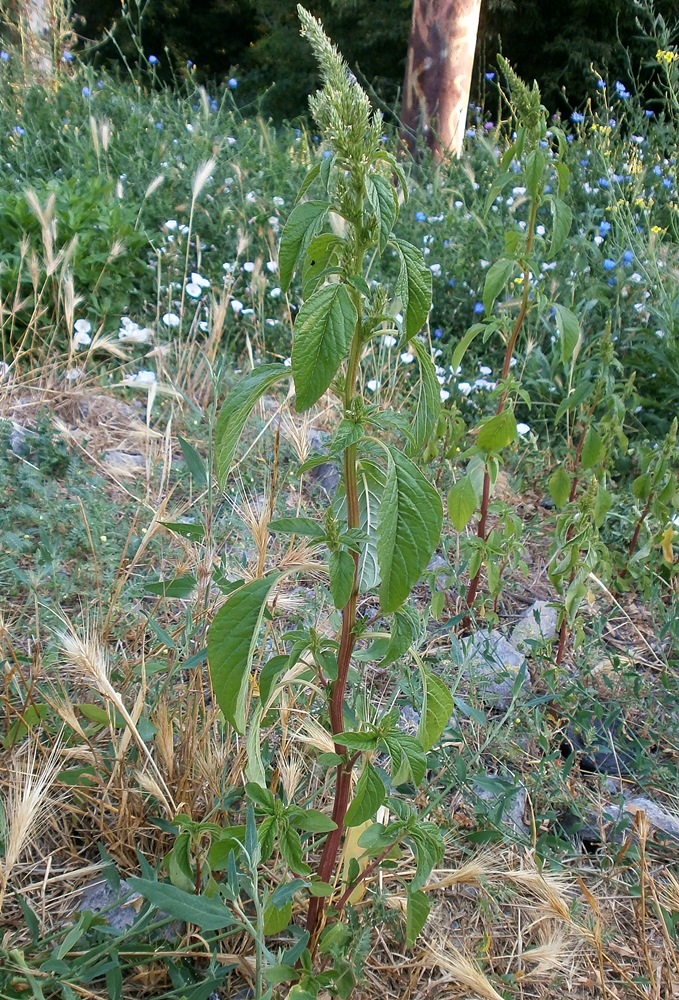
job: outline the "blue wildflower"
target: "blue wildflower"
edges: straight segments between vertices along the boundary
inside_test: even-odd
[[[469,138],[473,138],[475,137],[476,133],[474,128],[468,128],[466,132],[466,136]]]
[[[98,81],[97,82],[97,87],[99,90],[103,90],[105,86],[104,81],[100,80]]]
[[[85,86],[84,85],[81,92],[83,97],[88,99],[91,95],[91,91],[89,87]]]
[[[73,62],[74,58],[73,54],[68,50],[64,50],[62,57],[62,61],[64,64]]]
[[[473,311],[475,315],[480,315],[484,313],[484,306],[482,302],[476,302],[474,305]]]
[[[606,83],[602,79],[598,79],[597,82],[597,88],[601,90],[607,89],[606,88]]]
[[[159,64],[159,60],[157,56],[153,55],[148,56],[148,61],[151,66],[155,66]]]
[[[630,98],[630,92],[626,88],[624,84],[620,81],[615,81],[615,89],[619,98],[623,100]]]
[[[426,221],[426,214],[422,211],[417,211],[414,217],[416,222],[422,222]]]
[[[615,261],[609,258],[605,258],[603,262],[603,266],[604,270],[609,271],[614,270],[617,266]]]
[[[228,87],[232,90],[233,90],[237,89],[238,85],[238,80],[233,77],[228,79]]]
[[[22,136],[26,134],[26,130],[20,125],[16,125],[14,128],[14,132],[18,135]]]
[[[194,63],[189,58],[186,63],[186,68],[190,70],[194,69]]]
[[[653,170],[654,175],[659,177],[662,176],[662,168],[658,164],[654,165]]]
[[[584,116],[581,112],[573,111],[570,117],[571,121],[575,123],[580,123],[584,122]]]
[[[632,264],[634,260],[634,253],[630,249],[626,249],[623,254],[623,262],[628,265]]]
[[[0,51],[0,61],[7,62],[9,62],[11,57],[9,53],[8,52],[3,50],[4,51]]]
[[[608,188],[610,187],[610,183],[608,179],[609,178],[602,177],[598,179],[598,183],[601,188]]]
[[[667,189],[671,189],[672,187],[672,182],[670,178],[664,178],[662,182],[663,187]]]
[[[485,79],[490,82],[492,82],[495,78],[495,73],[493,72],[486,72],[485,75]]]
[[[324,150],[323,153],[323,158],[326,159],[330,158],[332,156],[332,152],[329,150]]]
[[[442,329],[438,327],[434,329],[433,335],[435,339],[441,339],[443,335],[443,333]]]
[[[164,126],[162,122],[159,121],[155,123],[155,128],[160,131],[164,129]]]
[[[644,112],[644,116],[648,118],[653,117],[654,113],[655,112],[651,109],[645,109]]]

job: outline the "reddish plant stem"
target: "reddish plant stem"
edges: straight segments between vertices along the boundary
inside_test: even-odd
[[[633,556],[637,546],[640,533],[651,506],[653,498],[653,493],[650,493],[645,506],[638,520],[628,548],[627,563],[620,572],[620,577],[623,578],[627,577],[629,563]]]
[[[333,737],[344,731],[344,701],[351,658],[356,639],[355,631],[358,590],[359,553],[352,553],[355,567],[353,588],[350,598],[342,613],[342,626],[337,660],[338,664],[338,676],[333,686],[329,709]],[[336,865],[344,833],[344,822],[351,792],[351,776],[356,756],[347,759],[347,748],[335,740],[335,752],[345,759],[337,767],[332,818],[337,827],[327,835],[317,870],[318,879],[327,883],[331,881]],[[357,455],[356,444],[344,450],[344,473],[348,528],[360,527],[356,461]],[[309,946],[310,955],[314,956],[323,925],[327,901],[321,897],[311,897],[305,926],[310,935]],[[359,323],[353,339],[347,371],[345,395],[345,410],[350,409],[354,393],[361,346],[361,328]]]
[[[353,893],[360,884],[366,881],[385,859],[395,846],[397,842],[396,841],[381,852],[377,857],[373,859],[351,884],[346,888],[336,905],[336,909],[339,913],[346,904]]]
[[[523,291],[520,307],[506,348],[501,378],[502,382],[507,379],[509,373],[514,349],[527,312],[529,297],[529,290],[530,270],[526,265],[523,270]],[[477,536],[484,544],[486,540],[486,527],[490,497],[490,474],[486,465],[484,475],[481,508],[477,531]],[[482,569],[482,563],[469,584],[466,596],[467,609],[471,610],[477,595]],[[526,244],[526,256],[530,254],[534,235],[538,204],[535,198],[531,205],[528,227],[528,236]],[[500,414],[504,410],[508,393],[506,388],[499,397],[496,413]],[[463,623],[466,628],[470,625],[468,616]]]

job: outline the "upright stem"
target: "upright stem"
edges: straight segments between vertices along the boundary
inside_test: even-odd
[[[358,552],[352,554],[355,563],[353,588],[348,602],[342,612],[342,624],[338,657],[338,676],[333,686],[329,709],[333,737],[344,731],[344,702],[349,668],[356,637],[354,631],[355,626],[358,590]],[[351,789],[351,776],[354,760],[347,757],[347,748],[335,740],[335,752],[345,759],[336,768],[335,794],[332,815],[336,828],[328,834],[317,870],[318,879],[330,883],[335,869],[344,831],[344,819],[348,808]],[[351,445],[344,452],[344,475],[348,528],[360,528],[357,477],[357,445]],[[346,377],[344,403],[346,412],[350,411],[355,393],[355,387],[361,348],[362,332],[360,319],[352,342]],[[311,897],[309,905],[306,927],[310,934],[309,951],[314,955],[323,923],[325,901],[320,897]]]
[[[528,309],[530,270],[526,262],[523,271],[523,292],[519,311],[506,348],[501,378],[503,382],[508,376],[514,349]],[[477,530],[477,536],[483,544],[486,540],[486,529],[490,495],[490,473],[486,464],[484,474],[481,507]],[[530,254],[534,237],[538,205],[537,197],[531,203],[528,226],[528,233],[525,250],[526,258]],[[472,608],[477,595],[482,568],[482,562],[475,575],[469,584],[466,596],[466,604],[468,609]],[[496,413],[500,414],[504,410],[508,393],[505,387],[499,398]],[[468,625],[468,617],[464,620]]]

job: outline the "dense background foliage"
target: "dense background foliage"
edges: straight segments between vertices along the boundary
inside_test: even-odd
[[[316,81],[314,62],[298,34],[294,0],[150,0],[127,8],[132,24],[140,26],[144,52],[160,58],[159,74],[167,80],[187,71],[187,61],[193,64],[201,82],[213,84],[237,77],[242,104],[261,97],[262,111],[278,120],[306,115],[306,98]],[[596,85],[591,66],[629,83],[633,77],[649,84],[648,62],[654,55],[634,23],[640,11],[633,0],[570,0],[556,5],[549,0],[485,0],[482,6],[473,97],[480,104],[487,88],[486,73],[495,70],[495,54],[501,50],[510,58],[524,78],[538,80],[546,106],[563,111],[583,103]],[[322,0],[308,5],[321,18],[356,73],[369,82],[389,108],[397,105],[404,73],[412,0]],[[126,56],[137,58],[118,0],[77,0],[74,6],[76,32],[85,46],[103,39],[105,30],[115,27],[115,39]],[[90,57],[97,63],[119,63],[120,50],[110,41],[95,46]],[[676,12],[675,0],[655,0],[655,12],[669,18]]]

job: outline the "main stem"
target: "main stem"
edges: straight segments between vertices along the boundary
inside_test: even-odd
[[[514,349],[527,312],[529,297],[530,270],[527,263],[523,271],[523,292],[519,311],[506,348],[502,372],[501,381],[505,380],[509,373]],[[490,474],[486,463],[484,474],[481,507],[477,530],[477,536],[484,544],[486,540],[486,529],[490,497]],[[531,204],[528,226],[528,234],[525,251],[526,257],[530,254],[534,237],[538,205],[538,201],[536,197]],[[469,611],[473,606],[479,586],[483,562],[469,584],[466,596],[466,604]],[[507,397],[507,390],[503,389],[498,402],[496,413],[500,414],[505,408]],[[468,615],[464,622],[468,622]]]
[[[351,776],[354,760],[347,756],[347,748],[335,740],[335,752],[344,759],[337,767],[332,818],[337,827],[326,838],[316,874],[321,882],[330,882],[334,873],[344,832],[344,819],[348,808],[351,789]],[[332,732],[334,736],[344,731],[344,703],[349,667],[354,646],[358,587],[358,553],[351,553],[355,563],[353,588],[350,598],[342,613],[342,624],[338,657],[338,676],[333,686],[329,709]],[[348,528],[360,528],[357,476],[357,445],[351,445],[344,452],[344,480],[347,509]],[[346,377],[344,399],[345,412],[350,412],[354,396],[362,339],[362,326],[359,318],[352,342]],[[325,900],[320,897],[311,897],[309,905],[306,927],[310,935],[309,951],[314,956],[324,921]],[[357,310],[360,318],[360,299]]]

